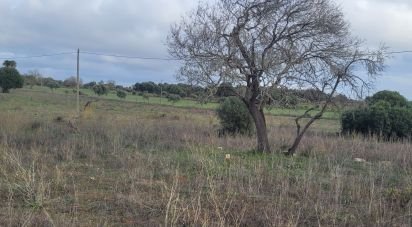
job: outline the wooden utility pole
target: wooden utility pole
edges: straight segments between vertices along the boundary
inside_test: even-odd
[[[79,68],[79,59],[80,51],[78,48],[77,53],[77,100],[76,104],[77,108],[77,117],[80,117],[80,102],[79,98],[80,92],[80,85]]]
[[[163,86],[161,82],[160,87],[161,92],[160,97],[160,106],[162,103],[162,98],[163,92],[162,88]]]

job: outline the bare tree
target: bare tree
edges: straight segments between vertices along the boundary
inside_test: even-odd
[[[245,87],[244,91],[237,94],[244,102],[254,120],[257,137],[257,150],[263,152],[270,152],[264,112],[265,101],[271,89],[281,86],[299,84],[307,78],[316,77],[328,61],[332,65],[340,59],[347,57],[348,48],[357,45],[348,31],[348,26],[340,9],[329,0],[218,0],[212,4],[202,3],[196,9],[183,18],[181,22],[172,27],[168,40],[169,54],[184,61],[177,78],[191,83],[210,87],[226,82]],[[336,75],[330,74],[324,78],[331,81]],[[314,68],[309,71],[305,71],[309,66]]]
[[[27,75],[32,76],[34,79],[35,77],[35,79],[37,83],[37,85],[40,84],[40,86],[43,86],[43,79],[44,79],[40,72],[37,70],[32,70],[28,71]]]
[[[322,117],[329,105],[333,104],[332,101],[336,93],[340,90],[352,93],[359,98],[363,97],[364,91],[370,90],[377,75],[384,70],[384,62],[386,58],[385,49],[384,45],[376,51],[361,50],[360,46],[363,42],[354,40],[354,43],[341,52],[339,58],[332,59],[316,56],[320,61],[313,62],[309,60],[303,64],[299,65],[300,69],[295,71],[297,76],[292,76],[288,79],[293,81],[294,85],[305,88],[309,87],[315,89],[323,94],[327,94],[326,100],[322,100],[316,105],[306,110],[305,113],[295,119],[297,132],[293,143],[286,154],[293,155],[298,147],[305,133],[314,122]],[[310,118],[302,128],[300,121],[304,118]],[[360,76],[355,73],[363,72],[362,68],[366,70],[365,74]],[[311,64],[321,64],[320,68]],[[314,115],[310,115],[311,112],[316,112]]]

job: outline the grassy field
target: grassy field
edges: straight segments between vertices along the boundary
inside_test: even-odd
[[[169,102],[166,97],[161,98],[157,96],[150,96],[149,99],[146,99],[141,96],[137,95],[132,95],[129,93],[123,101],[128,101],[133,102],[150,104],[159,105],[163,105],[177,107],[188,108],[209,109],[213,110],[218,107],[218,103],[214,102],[209,102],[205,104],[201,104],[195,100],[187,99],[182,99],[175,103]],[[297,116],[301,115],[305,113],[306,109],[300,108],[278,108],[274,107],[266,110],[266,114],[277,116]],[[36,86],[31,89],[26,88],[27,91],[52,93],[59,94],[73,94],[73,89],[65,88],[61,88],[57,89],[52,92],[49,88],[45,87]],[[111,92],[105,95],[99,97],[90,89],[81,89],[81,93],[85,94],[87,96],[91,97],[95,97],[101,99],[120,100],[117,96],[115,92]],[[340,116],[340,112],[334,111],[326,111],[323,117],[329,119],[338,119]]]
[[[75,96],[58,90],[54,93],[37,89],[21,89],[8,94],[0,94],[0,226],[242,226],[411,226],[412,176],[411,143],[383,143],[373,139],[355,137],[347,138],[335,136],[340,127],[336,120],[322,120],[316,123],[304,139],[298,156],[286,157],[279,153],[292,142],[294,134],[293,118],[269,115],[267,121],[273,154],[258,154],[252,151],[256,141],[254,137],[217,137],[218,121],[212,108],[197,108],[193,105],[184,106],[158,105],[151,97],[148,104],[131,96],[124,102],[112,96],[93,102],[90,108],[83,110],[79,119],[75,117]],[[82,97],[82,105],[96,97]],[[366,162],[355,162],[353,158],[363,158]]]

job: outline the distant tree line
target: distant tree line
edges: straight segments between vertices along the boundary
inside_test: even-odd
[[[132,88],[135,92],[145,92],[153,94],[170,94],[177,95],[181,97],[190,97],[194,98],[199,96],[200,95],[205,92],[205,88],[198,86],[194,86],[186,84],[180,83],[176,84],[160,83],[157,84],[153,82],[149,81],[149,82],[136,83]]]
[[[218,101],[222,101],[225,99],[219,99],[219,98],[235,96],[245,91],[245,87],[239,86],[235,87],[230,83],[222,83],[215,88],[209,87],[194,86],[181,83],[175,84],[159,83],[157,84],[150,81],[148,82],[137,83],[131,88],[136,92],[146,92],[150,94],[155,94],[160,95],[160,93],[178,95],[183,98],[189,97],[190,98],[197,98],[201,97],[206,93],[211,93],[211,97]],[[325,92],[313,89],[276,89],[276,88],[272,90],[271,97],[267,99],[267,104],[282,107],[295,107],[300,103],[310,103],[324,101],[329,97]],[[346,103],[354,101],[344,95],[340,94],[334,96],[332,101],[335,103]]]
[[[215,87],[205,87],[180,83],[175,84],[163,83],[157,83],[150,81],[142,82],[138,82],[129,87],[120,85],[116,85],[116,81],[110,80],[106,82],[102,81],[98,82],[94,81],[84,83],[80,81],[81,88],[90,89],[96,94],[100,96],[105,95],[112,91],[119,95],[120,99],[124,97],[123,92],[127,95],[129,93],[136,95],[136,94],[148,96],[152,95],[159,96],[161,95],[171,101],[175,102],[181,98],[190,98],[206,104],[209,101],[219,101],[223,102],[223,98],[235,96],[241,94],[245,91],[245,87],[240,86],[234,87],[231,83],[225,82]],[[267,105],[281,107],[294,108],[303,103],[311,103],[326,100],[329,96],[324,92],[313,89],[302,89],[274,88],[266,102]],[[77,85],[77,79],[73,76],[69,77],[64,80],[56,80],[50,77],[45,77],[36,71],[31,71],[23,76],[25,86],[43,86],[48,87],[53,90],[57,88],[75,88]],[[346,103],[353,101],[344,95],[339,94],[333,98],[333,102],[338,103]]]
[[[311,88],[307,89],[292,89],[284,88],[280,89],[276,88],[272,90],[271,95],[268,99],[267,104],[276,106],[281,107],[287,107],[292,108],[297,107],[298,104],[313,103],[317,103],[327,101],[328,97],[328,94],[322,91]],[[353,100],[342,94],[337,94],[332,98],[331,102],[335,104],[346,104],[357,101]]]
[[[231,83],[225,82],[216,87],[205,87],[180,83],[175,84],[161,83],[156,83],[151,81],[143,82],[136,82],[133,86],[129,87],[118,85],[112,79],[106,82],[102,81],[98,82],[94,81],[84,83],[80,81],[81,88],[90,89],[94,91],[99,95],[104,95],[111,91],[123,91],[128,93],[139,94],[146,93],[161,96],[161,92],[165,97],[172,95],[175,97],[178,96],[181,98],[191,98],[201,101],[203,98],[206,103],[208,99],[214,99],[215,101],[224,100],[218,98],[236,96],[244,92],[245,88],[241,86],[233,87]],[[327,99],[327,94],[321,91],[313,89],[282,89],[276,88],[272,90],[270,98],[267,98],[267,104],[282,107],[296,107],[299,103],[323,101]],[[64,87],[69,88],[75,88],[77,85],[76,77],[72,76],[67,78],[64,80],[56,80],[50,77],[42,76],[38,71],[31,71],[23,75],[24,79],[24,85],[32,87],[35,86],[44,86],[53,89]],[[351,100],[343,95],[337,95],[334,99],[334,101],[345,103]]]

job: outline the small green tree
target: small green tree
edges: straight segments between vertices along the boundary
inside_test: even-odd
[[[125,99],[127,95],[128,94],[124,91],[120,90],[118,90],[116,94],[118,95],[116,96],[122,99]]]
[[[220,131],[224,134],[232,134],[230,135],[239,134],[251,134],[253,130],[253,122],[250,114],[245,104],[239,98],[235,97],[227,97],[220,105],[217,110],[217,114],[219,118],[222,127]]]
[[[94,86],[93,87],[93,91],[99,96],[103,95],[107,95],[108,94],[108,90],[106,86],[103,84],[98,84]]]
[[[23,78],[15,67],[16,63],[13,61],[6,61],[3,63],[4,67],[0,68],[0,87],[2,88],[2,92],[4,93],[8,93],[10,89],[17,88],[22,88],[24,83],[24,79]]]

